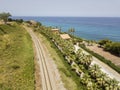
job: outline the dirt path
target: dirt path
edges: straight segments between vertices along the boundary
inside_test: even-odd
[[[35,45],[36,51],[37,53],[38,63],[40,67],[41,82],[42,84],[42,90],[66,90],[64,87],[60,77],[60,75],[58,71],[57,67],[54,62],[50,57],[49,53],[42,42],[42,40],[36,36],[34,32],[33,33],[32,29],[24,26],[24,27],[29,33],[30,34]]]
[[[87,48],[88,48],[96,53],[97,53],[102,56],[111,61],[116,65],[120,66],[120,57],[113,55],[112,54],[108,52],[103,50],[103,48],[100,48],[96,45],[92,45],[94,46],[87,46]]]

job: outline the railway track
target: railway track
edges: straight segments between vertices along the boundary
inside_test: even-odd
[[[39,41],[38,37],[34,34],[32,30],[28,30],[28,31],[31,36],[35,46],[37,54],[38,60],[38,62],[40,66],[40,70],[41,72],[40,73],[42,81],[42,90],[56,90],[54,84],[52,84],[52,80],[51,80],[48,68],[46,63],[46,59],[44,51],[40,41]]]

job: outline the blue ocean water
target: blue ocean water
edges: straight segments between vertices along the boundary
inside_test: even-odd
[[[120,43],[120,18],[114,17],[12,17],[16,19],[21,18],[25,20],[35,20],[40,22],[44,25],[49,26],[57,27],[62,29],[62,31],[66,32],[71,28],[75,28],[75,35],[81,37],[85,39],[94,40],[98,40],[105,39],[105,38],[109,39],[113,41],[119,41]]]

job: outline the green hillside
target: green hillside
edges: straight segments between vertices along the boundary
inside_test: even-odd
[[[31,37],[29,35],[24,29],[15,23],[12,25],[0,25],[0,90],[34,90],[34,60]]]

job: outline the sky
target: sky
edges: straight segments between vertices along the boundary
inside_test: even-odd
[[[9,12],[13,15],[11,16],[75,16],[92,17],[120,17],[120,0],[0,0],[0,13],[3,12]]]

